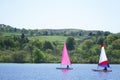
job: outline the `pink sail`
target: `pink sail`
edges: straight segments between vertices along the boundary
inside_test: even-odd
[[[61,64],[68,65],[72,64],[71,63],[69,58],[68,53],[66,46],[66,43],[64,43],[63,52],[62,50],[62,55]]]
[[[109,65],[107,57],[105,53],[104,44],[102,43],[101,51],[100,55],[99,64],[98,65],[102,67],[109,67]]]

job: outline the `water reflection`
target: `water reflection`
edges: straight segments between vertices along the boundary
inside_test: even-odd
[[[99,72],[98,74],[99,80],[108,80],[110,75],[107,75],[111,72]]]
[[[69,71],[68,69],[63,69],[61,70],[62,74],[62,80],[69,80],[69,73],[68,75]]]
[[[67,73],[70,71],[67,69],[62,69],[61,71],[66,74]]]

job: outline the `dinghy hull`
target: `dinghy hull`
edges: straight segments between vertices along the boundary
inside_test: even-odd
[[[72,70],[74,68],[57,68],[55,69],[67,70]]]
[[[96,69],[92,69],[93,71],[98,72],[112,72],[112,70],[104,70]]]

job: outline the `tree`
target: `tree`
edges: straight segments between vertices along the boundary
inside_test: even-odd
[[[32,45],[33,45],[38,48],[41,49],[42,49],[42,43],[37,39],[38,40],[34,40],[32,43]]]
[[[5,47],[3,46],[5,46],[3,37],[0,37],[0,49],[3,48]]]
[[[32,43],[30,43],[25,46],[25,50],[28,50],[26,51],[30,53],[30,62],[34,63],[32,62],[34,62],[33,59],[33,53],[34,47]]]
[[[89,36],[93,36],[93,33],[91,32],[87,35]]]
[[[43,43],[43,48],[44,50],[48,49],[52,49],[53,51],[53,45],[50,43],[52,42],[46,41]]]
[[[25,37],[24,33],[21,34],[21,39],[24,39]]]
[[[24,43],[28,43],[29,41],[30,40],[26,37],[25,37],[24,33],[22,33],[20,39],[19,40],[21,49],[22,48]]]
[[[23,33],[27,34],[28,32],[29,31],[23,28],[21,31]]]
[[[14,32],[17,32],[17,30],[18,29],[14,28]]]
[[[75,49],[74,44],[75,46],[75,41],[73,37],[68,37],[67,40],[66,45],[67,43],[67,49],[70,50],[74,50]]]
[[[18,52],[13,54],[12,56],[13,62],[18,63],[24,63],[25,61],[25,52],[24,51],[20,51]]]
[[[112,48],[114,49],[118,49],[119,51],[120,47],[120,39],[118,39],[112,42]]]
[[[107,31],[105,33],[104,31],[104,36],[107,36],[111,33]]]
[[[97,35],[95,36],[102,36],[103,32],[101,31],[97,31]]]
[[[11,48],[15,46],[15,41],[14,43],[13,39],[9,38],[7,40],[7,37],[4,41],[4,43],[6,47],[7,48]]]
[[[34,61],[35,63],[39,63],[43,61],[44,55],[38,48],[35,48],[33,52],[34,56]]]
[[[85,40],[82,45],[84,46],[82,47],[83,49],[88,51],[91,47],[93,45],[93,41],[91,40]]]
[[[29,32],[30,36],[34,36],[34,33],[31,29]]]
[[[101,46],[102,42],[104,42],[104,38],[102,37],[98,37],[97,44],[100,44]]]
[[[113,41],[117,38],[113,35],[111,34],[107,36],[107,43],[109,44],[113,43],[111,42]]]
[[[45,36],[49,35],[48,34],[48,31],[44,31],[43,34]]]

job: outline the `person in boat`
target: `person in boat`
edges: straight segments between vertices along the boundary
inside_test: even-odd
[[[69,65],[67,65],[67,70],[69,67]]]
[[[106,67],[102,70],[107,71],[107,67]]]

